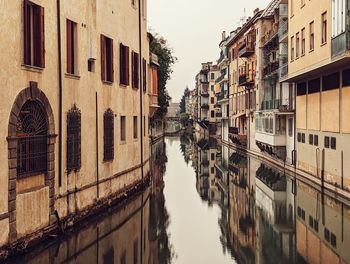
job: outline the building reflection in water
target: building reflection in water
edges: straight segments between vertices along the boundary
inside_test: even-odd
[[[164,141],[160,141],[153,146],[152,153],[152,168],[154,177],[151,186],[141,194],[121,206],[117,208],[111,208],[102,215],[98,216],[94,219],[91,219],[78,229],[71,230],[58,241],[49,245],[44,245],[32,252],[13,260],[13,263],[33,263],[37,264],[56,263],[98,263],[109,264],[118,263],[122,264],[133,263],[145,263],[156,264],[160,263],[164,264],[171,263],[175,254],[169,240],[169,235],[167,231],[169,223],[169,215],[164,205],[165,201],[163,193],[164,184],[163,179],[166,167],[167,160]]]
[[[350,243],[350,209],[349,205],[321,192],[312,186],[295,179],[293,175],[287,175],[282,171],[245,154],[230,149],[226,146],[220,144],[214,139],[191,140],[188,147],[189,138],[181,136],[181,147],[185,160],[189,159],[193,166],[196,173],[196,186],[199,196],[210,206],[217,203],[221,209],[221,214],[218,221],[221,231],[220,242],[238,263],[350,263],[350,251],[345,249]]]

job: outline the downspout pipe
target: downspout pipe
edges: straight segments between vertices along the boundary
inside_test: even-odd
[[[58,83],[59,87],[58,96],[58,105],[59,109],[58,114],[59,129],[58,134],[59,143],[58,148],[58,180],[58,186],[61,187],[62,185],[62,143],[63,145],[62,138],[62,115],[63,117],[62,110],[62,57],[61,36],[61,20],[60,16],[61,10],[60,0],[57,0],[57,26],[58,48]]]
[[[139,88],[140,96],[140,142],[141,166],[141,170],[142,184],[144,180],[144,170],[143,166],[144,161],[143,152],[143,136],[144,138],[143,129],[143,80],[144,79],[140,77],[143,77],[142,64],[142,10],[141,12],[142,5],[141,0],[138,0],[139,20],[139,54],[140,52],[139,60],[139,76],[140,90]]]

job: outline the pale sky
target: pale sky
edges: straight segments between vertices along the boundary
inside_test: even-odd
[[[221,39],[221,34],[224,29],[228,34],[238,26],[241,19],[244,15],[244,9],[246,17],[253,16],[253,10],[257,7],[261,9],[265,8],[270,1],[268,0],[148,0],[148,25],[152,32],[158,33],[166,38],[173,49],[178,60],[177,64],[173,68],[174,72],[171,79],[168,83],[168,90],[174,102],[179,102],[186,85],[193,90],[195,83],[194,79],[201,67],[201,62],[216,61],[219,56],[219,49],[218,45]]]

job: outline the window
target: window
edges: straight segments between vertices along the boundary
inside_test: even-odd
[[[299,58],[300,54],[300,38],[299,33],[300,32],[296,33],[296,58]]]
[[[303,28],[301,32],[301,56],[304,56],[305,54],[305,28]]]
[[[294,119],[290,118],[288,120],[288,136],[291,137],[293,136],[293,120]]]
[[[327,136],[326,135],[324,142],[324,144],[325,148],[329,148],[330,144],[330,138]]]
[[[211,91],[214,91],[214,85],[211,85]]]
[[[120,264],[126,264],[126,251],[124,250],[120,257]]]
[[[77,23],[67,19],[66,24],[66,32],[67,52],[67,73],[72,74],[77,74],[77,49],[78,51],[77,44]]]
[[[314,145],[317,146],[318,146],[318,135],[314,135]]]
[[[215,171],[214,167],[211,167],[211,174],[214,174],[215,172]]]
[[[103,35],[101,35],[101,77],[102,81],[109,82],[113,82],[114,80],[114,76],[113,55],[113,40]]]
[[[342,74],[342,79],[343,87],[347,87],[350,86],[350,69],[347,69],[343,71]]]
[[[132,52],[132,87],[135,88],[139,88],[139,54],[135,52]]]
[[[18,178],[22,178],[30,176],[34,174],[38,174],[47,172],[47,145],[48,125],[45,111],[39,102],[30,100],[24,104],[17,119],[17,134],[18,140],[17,153],[17,174]]]
[[[89,59],[88,60],[88,71],[91,72],[95,72],[95,59],[91,58]]]
[[[294,45],[294,36],[292,36],[291,39],[291,61],[295,60],[294,59],[295,50]]]
[[[331,149],[334,149],[335,151],[336,147],[336,138],[335,137],[331,137]]]
[[[326,227],[324,230],[324,237],[327,242],[331,241],[330,240],[330,232]]]
[[[320,92],[320,88],[321,86],[320,82],[320,78],[319,78],[312,80],[308,82],[308,94],[311,94]]]
[[[211,160],[214,161],[215,159],[215,154],[213,153],[211,153]]]
[[[38,67],[43,68],[45,67],[45,45],[44,22],[44,8],[29,1],[25,0],[24,3],[24,64]]]
[[[126,141],[126,118],[125,116],[121,116],[120,119],[120,134],[121,132],[120,136],[120,140],[122,141]]]
[[[309,219],[309,226],[312,228],[314,228],[314,220],[312,216],[310,214]]]
[[[136,139],[138,138],[138,120],[137,116],[134,116],[133,119],[133,138]]]
[[[314,221],[314,229],[317,233],[319,231],[319,227],[318,222],[315,218]]]
[[[211,118],[214,118],[215,117],[215,113],[213,109],[211,112]]]
[[[331,233],[331,245],[334,247],[336,247],[336,238],[335,234]]]
[[[114,159],[114,115],[113,110],[109,109],[104,113],[104,161],[110,161]]]
[[[134,255],[134,264],[138,264],[138,240],[135,240],[134,243],[134,253],[133,251]]]
[[[323,13],[321,18],[322,24],[322,34],[321,43],[324,44],[327,42],[327,12],[326,12],[324,13]]]
[[[76,171],[80,169],[81,165],[81,113],[79,109],[74,105],[67,114],[67,168],[67,172]]]
[[[305,133],[302,133],[302,143],[305,143]]]
[[[214,97],[211,97],[211,104],[214,104]]]
[[[298,133],[297,136],[297,141],[300,142],[301,142],[301,133]]]
[[[130,73],[129,64],[129,47],[125,46],[121,43],[120,46],[120,84],[128,86],[130,84],[130,80],[129,71]]]
[[[312,145],[313,145],[314,142],[313,141],[314,138],[312,134],[310,134],[309,137],[309,144]]]
[[[309,46],[310,51],[313,51],[314,49],[314,21],[313,21],[309,24],[310,38],[310,48]]]
[[[146,92],[147,88],[147,63],[146,59],[143,58],[143,59],[142,63],[143,62],[142,66],[143,72],[143,91]]]
[[[334,89],[339,89],[340,85],[340,74],[338,71],[337,73],[331,74],[323,77],[323,82],[322,91],[326,91]]]
[[[297,96],[301,96],[306,95],[307,91],[307,86],[305,82],[303,83],[298,83],[297,86]]]
[[[344,32],[345,32],[346,22],[346,0],[332,0],[332,37],[334,37],[338,36]]]

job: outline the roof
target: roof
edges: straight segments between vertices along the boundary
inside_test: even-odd
[[[265,10],[264,11],[261,16],[262,17],[268,17],[274,15],[275,11],[275,9],[277,9],[281,3],[281,0],[272,0]]]

